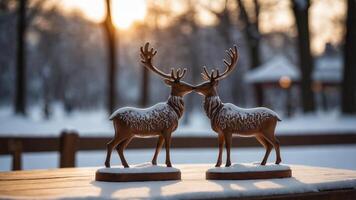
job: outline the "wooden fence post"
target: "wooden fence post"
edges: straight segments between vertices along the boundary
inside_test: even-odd
[[[8,141],[8,147],[9,151],[12,156],[12,170],[21,170],[22,168],[22,144],[20,140],[12,139]]]
[[[77,132],[73,131],[69,131],[63,130],[60,137],[60,166],[61,168],[70,167],[75,167],[75,160],[76,152],[78,148],[79,142],[79,137]]]

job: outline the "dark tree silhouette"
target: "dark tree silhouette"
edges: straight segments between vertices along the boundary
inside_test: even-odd
[[[227,48],[231,47],[231,45],[236,43],[236,41],[234,41],[233,34],[233,29],[231,29],[235,26],[231,18],[230,14],[231,14],[229,9],[228,8],[228,0],[225,0],[225,4],[224,8],[220,11],[216,11],[207,7],[204,7],[210,12],[215,15],[218,20],[218,22],[216,26],[216,30],[219,35],[222,39],[224,43],[223,47]],[[242,85],[241,78],[236,78],[234,82],[234,86],[232,89],[232,95],[233,101],[240,104],[244,104],[246,99],[242,96],[238,94],[240,93],[235,91],[242,91],[243,89]]]
[[[186,56],[188,59],[190,67],[190,71],[192,79],[190,80],[193,82],[199,81],[200,70],[198,66],[200,66],[199,51],[199,45],[200,37],[198,32],[199,30],[199,25],[197,24],[196,17],[197,11],[193,1],[188,1],[188,7],[187,11],[178,18],[177,22],[181,29],[180,35],[182,44],[187,48]],[[188,123],[190,119],[193,109],[193,105],[199,101],[197,96],[188,95],[186,99],[186,112],[183,121],[184,124]],[[181,31],[184,29],[181,27],[189,27],[189,32]]]
[[[140,90],[141,90],[140,94],[140,98],[139,103],[142,107],[146,107],[149,103],[150,98],[149,94],[150,94],[149,88],[150,90],[150,83],[149,78],[150,80],[150,75],[148,70],[141,62],[141,70],[142,74],[141,79],[141,85]],[[138,26],[139,36],[142,40],[142,44],[147,41],[146,40],[147,26],[144,24],[142,24],[139,28]],[[157,29],[157,25],[154,28]],[[157,24],[157,22],[155,22],[156,24]]]
[[[104,27],[106,34],[107,41],[108,59],[108,79],[107,88],[108,92],[107,97],[107,109],[110,114],[114,111],[116,103],[116,83],[117,85],[116,76],[117,71],[116,66],[117,59],[116,57],[117,51],[116,46],[117,42],[116,31],[112,20],[111,5],[111,0],[106,0],[106,13],[107,11],[106,17],[104,23]]]
[[[232,27],[233,23],[230,16],[230,13],[227,7],[227,0],[225,0],[225,5],[223,10],[219,12],[213,10],[208,8],[207,9],[217,17],[218,21],[217,28],[216,28],[218,33],[219,33],[225,43],[225,44],[228,48],[229,45],[230,47],[233,42],[232,35],[230,29]]]
[[[236,0],[239,8],[239,19],[243,22],[244,26],[243,32],[246,39],[247,45],[249,49],[249,56],[250,54],[249,61],[252,69],[256,68],[257,67],[261,64],[260,51],[259,53],[260,39],[260,34],[258,26],[258,20],[260,11],[260,7],[258,1],[259,0],[255,0],[253,1],[254,7],[254,20],[251,20],[248,15],[248,13],[244,4],[241,0]],[[262,106],[264,102],[263,97],[263,91],[261,86],[259,85],[255,85],[254,91],[255,91],[256,98],[256,102],[258,106]]]
[[[17,36],[17,48],[16,52],[17,56],[16,71],[16,82],[15,101],[15,105],[14,103],[15,109],[15,113],[18,114],[25,115],[26,113],[26,58],[25,54],[26,48],[25,36],[26,32],[26,8],[27,0],[20,0],[18,3],[18,13]]]
[[[143,107],[147,106],[149,101],[149,71],[144,67],[143,66],[142,73],[141,92],[140,105]]]
[[[311,75],[313,70],[313,59],[311,54],[310,45],[309,26],[308,13],[310,5],[310,0],[293,0],[293,10],[296,22],[298,32],[298,36],[297,40],[298,44],[299,64],[301,71],[301,92],[303,112],[309,112],[315,110],[315,106],[314,95],[312,89],[312,79]]]
[[[342,112],[346,114],[356,113],[356,81],[355,77],[356,73],[356,56],[355,58],[356,46],[356,1],[354,0],[348,0],[347,3],[348,7],[347,9],[346,30],[344,50],[344,69],[342,87]]]

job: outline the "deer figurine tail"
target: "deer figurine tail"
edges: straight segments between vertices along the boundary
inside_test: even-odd
[[[275,117],[277,121],[282,121],[280,116],[275,112],[270,110],[270,113],[273,114],[271,115]]]
[[[120,111],[119,110],[115,110],[117,111],[113,112],[109,118],[109,120],[112,120],[118,115]]]

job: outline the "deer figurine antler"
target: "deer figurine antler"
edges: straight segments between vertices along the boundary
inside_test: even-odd
[[[227,50],[226,51],[230,59],[230,63],[224,59],[223,61],[226,67],[226,69],[221,75],[218,69],[216,69],[216,73],[215,74],[215,70],[212,70],[210,74],[209,73],[205,65],[203,68],[204,72],[205,73],[201,73],[202,77],[204,80],[208,80],[211,82],[223,79],[224,78],[230,73],[231,73],[236,66],[238,58],[237,48],[238,47],[234,46],[234,50],[231,49]]]
[[[276,151],[276,164],[279,164],[281,161],[279,145],[279,141],[275,136],[275,129],[277,121],[281,121],[279,116],[273,111],[267,108],[262,107],[247,109],[241,108],[229,103],[223,103],[218,96],[217,89],[218,81],[228,76],[235,68],[239,57],[236,45],[234,48],[226,51],[231,62],[225,60],[223,61],[227,69],[220,75],[219,70],[213,70],[209,73],[205,66],[203,68],[202,79],[207,80],[196,87],[195,91],[205,97],[204,104],[204,108],[207,115],[210,119],[212,128],[218,135],[219,147],[219,152],[216,166],[219,167],[222,162],[222,153],[224,142],[226,147],[227,157],[226,166],[231,166],[230,153],[232,138],[232,134],[235,134],[243,136],[254,137],[264,146],[266,150],[265,155],[260,165],[265,165],[269,156],[272,147],[274,147]]]
[[[172,68],[171,70],[171,74],[167,74],[161,71],[155,67],[152,63],[152,58],[156,55],[157,51],[152,48],[149,51],[149,43],[147,43],[146,42],[145,47],[140,47],[141,53],[140,55],[142,59],[141,61],[145,66],[147,68],[156,73],[162,77],[166,79],[170,79],[174,80],[179,81],[184,77],[187,70],[185,67],[183,70],[180,68],[176,69],[176,70]]]
[[[107,154],[105,164],[106,167],[110,167],[110,159],[112,150],[117,146],[118,146],[117,150],[123,166],[125,167],[129,167],[125,158],[123,152],[126,147],[134,137],[150,137],[159,136],[158,141],[152,162],[153,166],[157,164],[157,157],[164,141],[165,142],[166,156],[166,165],[171,168],[170,153],[171,135],[176,129],[178,125],[178,121],[184,113],[184,105],[183,96],[191,92],[194,88],[193,86],[180,80],[186,75],[187,69],[172,69],[170,74],[165,73],[155,67],[152,63],[152,59],[156,55],[157,51],[152,48],[149,50],[149,43],[146,43],[144,47],[141,47],[141,61],[146,68],[164,78],[164,82],[171,87],[171,92],[170,96],[166,102],[156,104],[148,108],[143,109],[128,107],[121,108],[115,111],[110,117],[113,122],[115,130],[115,136],[107,145]]]

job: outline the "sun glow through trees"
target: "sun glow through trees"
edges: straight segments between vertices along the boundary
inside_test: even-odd
[[[146,14],[146,0],[111,0],[112,6],[113,20],[115,27],[122,29],[128,29],[134,22],[143,20]],[[102,22],[105,17],[106,12],[105,11],[105,0],[64,0],[64,4],[65,8],[72,9],[76,9],[80,11],[89,19],[95,22]]]

